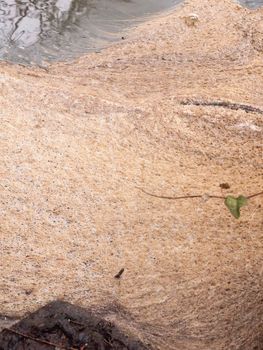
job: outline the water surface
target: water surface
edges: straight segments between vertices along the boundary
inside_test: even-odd
[[[239,2],[243,5],[249,8],[255,9],[263,6],[263,0],[240,0]]]
[[[145,19],[149,16],[172,7],[181,0],[74,0],[0,0],[0,59],[23,63],[40,63],[44,60],[67,60],[76,57],[85,52],[103,48],[110,42],[121,39],[121,32],[130,25]]]

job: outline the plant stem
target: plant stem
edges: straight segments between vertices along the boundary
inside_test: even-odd
[[[263,195],[263,191],[260,192],[252,195],[251,195],[245,198],[249,199],[252,198],[262,195]]]
[[[189,199],[198,198],[202,198],[205,196],[203,195],[188,195],[175,197],[169,196],[161,196],[150,193],[141,188],[137,187],[135,187],[144,193],[150,196],[157,198],[172,200]],[[217,199],[224,199],[228,196],[207,195],[207,196],[208,198]],[[246,197],[248,199],[254,198],[254,197],[258,196],[263,195],[263,191]]]
[[[25,334],[16,330],[12,329],[4,328],[3,331],[9,332],[21,337],[32,340],[32,341],[47,345],[51,347],[63,349],[67,350],[66,349],[65,347],[58,344],[52,343],[54,342],[49,342],[49,341],[37,338],[34,337],[28,334]],[[75,348],[71,347],[67,347],[67,349],[72,350],[78,350]]]
[[[174,200],[186,199],[193,198],[203,198],[203,195],[188,195],[176,197],[166,196],[161,196],[150,193],[146,191],[145,190],[138,187],[135,187],[144,193],[150,196],[163,199]],[[225,199],[225,197],[221,196],[212,195],[208,195],[209,198],[221,199]]]

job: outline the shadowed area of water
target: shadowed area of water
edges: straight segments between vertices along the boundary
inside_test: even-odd
[[[111,42],[121,39],[123,30],[128,27],[146,19],[153,14],[169,9],[183,0],[58,0],[0,0],[0,60],[6,60],[26,64],[34,63],[42,65],[44,61],[61,60],[70,60],[86,52],[100,50]],[[263,6],[263,0],[239,0],[242,5],[254,8]]]
[[[0,0],[0,59],[23,63],[40,63],[44,60],[68,60],[78,56],[83,53],[100,49],[104,47],[110,42],[121,39],[122,30],[141,21],[154,14],[170,8],[181,1],[181,0],[100,0]]]

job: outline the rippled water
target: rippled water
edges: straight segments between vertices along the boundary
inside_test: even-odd
[[[121,31],[128,26],[144,19],[148,16],[171,7],[180,2],[180,0],[103,0],[0,0],[0,59],[9,60],[22,63],[40,63],[44,60],[65,59],[71,59],[85,52],[102,48],[110,42],[116,40],[121,39]]]
[[[67,60],[78,56],[83,53],[100,49],[104,47],[110,42],[121,39],[121,33],[123,29],[142,20],[155,13],[171,8],[183,0],[0,0],[0,59],[23,63],[35,63],[40,64],[44,61],[53,60]],[[243,5],[251,7],[263,6],[263,0],[239,0]]]

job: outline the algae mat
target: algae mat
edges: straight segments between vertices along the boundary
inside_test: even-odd
[[[156,349],[218,350],[223,349],[262,349],[263,275],[262,196],[255,197],[242,210],[241,218],[237,220],[227,211],[222,200],[197,199],[173,201],[148,196],[137,188],[162,196],[239,194],[248,195],[262,191],[262,169],[263,49],[263,10],[251,11],[228,0],[191,1],[179,6],[176,11],[141,25],[126,35],[127,39],[97,54],[90,54],[70,64],[53,64],[46,70],[32,69],[1,63],[1,112],[1,271],[1,314],[19,318],[58,298],[96,311],[103,309],[109,320]],[[255,110],[234,109],[212,105],[215,101],[250,106]],[[125,269],[120,279],[113,278],[121,268]],[[220,189],[221,183],[229,183],[230,189]],[[188,16],[194,12],[194,21]]]

